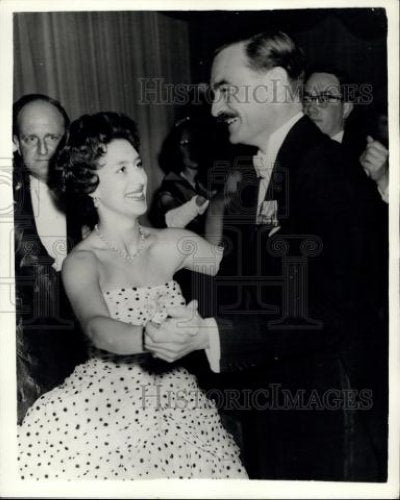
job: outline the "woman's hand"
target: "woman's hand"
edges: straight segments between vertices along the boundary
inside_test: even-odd
[[[197,301],[195,300],[184,306],[172,307],[168,309],[168,318],[162,324],[158,325],[151,322],[146,325],[144,339],[144,347],[156,357],[168,362],[173,362],[196,350],[208,348],[209,346],[208,330],[205,326],[205,320],[197,313]]]

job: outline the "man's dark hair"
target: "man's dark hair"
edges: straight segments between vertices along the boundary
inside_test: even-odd
[[[249,38],[241,39],[218,48],[215,54],[217,54],[229,46],[239,43],[244,43],[244,50],[247,57],[248,65],[253,71],[263,72],[278,67],[285,69],[291,82],[293,87],[297,89],[300,83],[303,81],[305,69],[305,58],[303,52],[287,34],[280,31],[274,32],[265,32],[259,33]]]
[[[13,135],[18,137],[19,133],[18,122],[18,117],[20,112],[26,105],[34,102],[41,101],[46,102],[52,105],[60,112],[63,117],[64,121],[65,131],[69,127],[70,120],[67,113],[64,108],[59,101],[48,96],[43,94],[26,94],[16,101],[13,105]]]

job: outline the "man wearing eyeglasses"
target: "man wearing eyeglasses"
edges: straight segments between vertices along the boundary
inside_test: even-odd
[[[321,131],[328,135],[333,139],[339,142],[343,141],[345,121],[353,110],[353,103],[344,100],[341,89],[341,83],[339,79],[335,74],[324,72],[314,72],[309,77],[306,82],[304,90],[303,103],[305,113],[314,121]]]
[[[349,99],[346,91],[345,76],[337,70],[326,69],[328,70],[316,70],[310,74],[305,84],[303,98],[303,105],[304,111],[323,132],[339,143],[343,143],[354,157],[359,160],[365,172],[377,185],[378,190],[383,200],[388,203],[388,149],[380,142],[370,137],[358,140],[345,134],[345,124],[354,107],[353,103]]]

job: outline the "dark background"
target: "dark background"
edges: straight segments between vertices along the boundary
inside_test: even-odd
[[[279,29],[289,34],[304,50],[311,65],[330,64],[345,70],[353,82],[369,82],[378,86],[385,86],[387,81],[386,72],[387,57],[386,52],[387,18],[384,9],[348,8],[350,9],[302,9],[279,11],[237,11],[171,12],[166,15],[188,22],[189,28],[192,79],[196,82],[208,81],[210,63],[214,49],[238,37],[247,37],[258,32],[273,29]]]

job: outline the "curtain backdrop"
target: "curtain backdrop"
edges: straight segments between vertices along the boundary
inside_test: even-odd
[[[150,196],[159,184],[162,174],[158,167],[157,157],[162,143],[174,119],[174,106],[170,103],[157,102],[157,96],[153,94],[149,105],[143,102],[144,79],[162,78],[166,84],[190,83],[190,72],[187,21],[174,19],[158,12],[62,12],[58,13],[19,13],[14,15],[14,101],[26,93],[43,93],[57,99],[64,105],[72,120],[84,113],[113,110],[126,113],[137,121],[142,141],[141,153],[149,178],[149,191]],[[149,80],[147,88],[155,88],[155,80]]]

